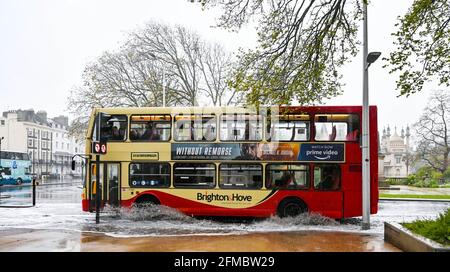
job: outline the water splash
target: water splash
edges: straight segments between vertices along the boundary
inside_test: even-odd
[[[185,215],[175,209],[170,208],[166,206],[160,205],[155,205],[150,203],[148,204],[142,204],[138,207],[116,207],[108,206],[104,208],[103,212],[106,218],[121,219],[125,220],[138,221],[147,221],[168,220],[191,221],[193,220],[193,218]]]
[[[241,234],[259,232],[294,231],[308,230],[315,229],[319,230],[325,227],[337,228],[341,225],[335,220],[316,214],[302,214],[298,216],[281,218],[276,216],[264,219],[228,217],[205,217],[201,218],[188,216],[174,209],[165,206],[149,204],[141,207],[123,208],[106,207],[103,212],[101,225],[89,225],[84,227],[84,231],[102,232],[107,235],[118,237],[152,236],[195,235],[218,235]]]
[[[272,222],[276,224],[283,225],[307,226],[336,226],[341,225],[334,219],[332,219],[321,215],[316,213],[305,213],[294,217],[287,217],[281,218],[277,216],[272,217],[268,219],[268,222]]]

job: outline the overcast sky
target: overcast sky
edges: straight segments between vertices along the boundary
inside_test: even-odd
[[[81,84],[81,75],[86,64],[93,60],[107,50],[116,50],[124,40],[127,32],[142,26],[146,21],[155,20],[171,24],[181,24],[195,30],[207,39],[221,43],[230,50],[235,50],[240,46],[254,46],[255,34],[252,28],[247,28],[237,34],[221,29],[209,27],[214,24],[217,13],[210,11],[202,11],[199,4],[193,4],[186,0],[21,0],[0,0],[0,111],[22,109],[46,110],[51,117],[67,113],[67,98],[72,87]],[[378,106],[379,122],[380,131],[388,124],[399,127],[414,123],[418,118],[425,104],[431,89],[436,88],[434,84],[426,85],[427,90],[407,98],[396,98],[398,93],[395,89],[395,77],[382,68],[383,61],[379,60],[369,68],[370,104]],[[404,14],[413,0],[392,1],[384,0],[373,0],[368,9],[369,15],[369,51],[381,51],[383,56],[387,56],[394,49],[391,35],[398,15]],[[362,101],[362,57],[360,53],[352,62],[343,69],[345,86],[343,95],[326,102],[329,105],[360,105]]]

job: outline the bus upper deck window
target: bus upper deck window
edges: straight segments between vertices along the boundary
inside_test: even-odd
[[[127,115],[106,115],[105,113],[102,117],[100,127],[100,140],[105,141],[123,141],[126,139],[127,129]],[[95,128],[94,135],[94,140],[97,140],[97,134],[96,136],[97,128],[97,123],[94,128]]]
[[[277,116],[267,124],[267,130],[268,134],[266,136],[269,141],[308,141],[310,137],[310,120],[308,115],[300,114],[293,114],[291,115],[281,115]]]
[[[315,141],[359,141],[360,133],[360,129],[359,116],[356,114],[319,114],[315,116]]]
[[[133,141],[170,141],[171,123],[171,115],[133,115],[131,118],[131,122],[130,139]]]
[[[220,133],[220,140],[225,141],[258,141],[262,140],[262,116],[258,115],[246,114],[225,114],[221,116]]]
[[[216,117],[213,115],[204,114],[206,115],[201,115],[179,115],[175,116],[175,124],[174,137],[176,141],[216,141]]]

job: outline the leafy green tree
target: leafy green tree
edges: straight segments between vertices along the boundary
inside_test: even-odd
[[[246,23],[253,17],[257,18],[259,23],[257,28],[258,46],[254,49],[239,52],[240,62],[234,72],[231,86],[240,91],[246,92],[248,102],[255,105],[266,104],[288,104],[295,100],[302,104],[310,104],[342,93],[341,75],[338,68],[344,64],[358,52],[359,43],[357,38],[358,22],[362,17],[361,0],[332,0],[328,1],[300,0],[295,1],[289,0],[272,1],[268,0],[201,0],[203,6],[207,8],[217,6],[222,7],[223,13],[219,20],[218,26],[236,30]]]
[[[440,86],[450,86],[450,24],[450,2],[447,0],[415,0],[412,6],[404,17],[399,18],[400,22],[396,24],[398,31],[392,34],[395,38],[396,51],[392,52],[386,60],[389,62],[385,66],[390,67],[390,73],[401,73],[396,83],[401,95],[408,95],[421,91],[425,82],[437,79]]]
[[[340,67],[357,54],[360,44],[356,34],[362,18],[362,4],[368,0],[281,0],[277,1],[267,0],[197,0],[205,8],[220,7],[223,11],[218,21],[218,26],[234,30],[238,29],[254,18],[258,21],[257,33],[258,37],[256,48],[249,50],[241,50],[239,54],[240,62],[236,68],[230,84],[238,90],[246,93],[248,102],[257,105],[266,103],[275,104],[288,104],[295,100],[301,104],[320,103],[323,99],[333,97],[342,93]],[[449,26],[450,12],[448,0],[415,0],[411,8],[405,16],[399,18],[398,31],[392,35],[397,38],[397,48],[387,60],[391,73],[401,72],[397,85],[401,95],[409,95],[422,89],[424,82],[437,78],[442,86],[449,86],[450,41]]]

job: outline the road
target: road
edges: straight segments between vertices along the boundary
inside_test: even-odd
[[[308,215],[291,218],[272,217],[264,220],[228,222],[193,218],[163,206],[132,210],[127,209],[107,210],[101,214],[101,224],[95,225],[95,215],[81,211],[80,199],[81,189],[78,182],[71,185],[45,186],[38,186],[36,208],[0,208],[0,251],[47,251],[51,250],[64,251],[229,251],[398,251],[395,247],[383,241],[384,222],[408,222],[420,218],[433,218],[450,206],[450,202],[426,202],[380,201],[378,214],[371,216],[371,229],[363,231],[360,226],[361,218],[346,219],[343,223],[317,215]],[[26,205],[30,198],[30,187],[19,190],[3,191],[2,196],[8,195],[12,197],[1,199],[0,205],[12,204]]]

